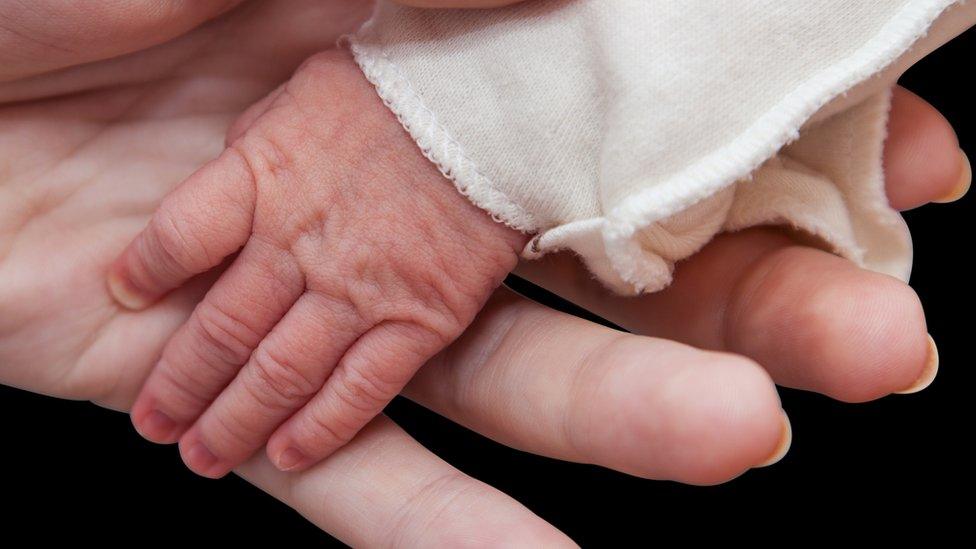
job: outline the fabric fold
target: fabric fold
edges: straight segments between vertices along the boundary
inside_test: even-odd
[[[906,227],[885,199],[881,161],[889,103],[888,81],[878,75],[898,60],[955,1],[949,0],[759,0],[745,4],[704,0],[538,0],[497,11],[418,10],[381,1],[374,16],[351,41],[352,52],[364,73],[428,158],[475,204],[513,228],[536,234],[522,254],[529,259],[562,249],[577,253],[597,278],[619,294],[656,291],[669,284],[674,263],[696,252],[719,232],[779,223],[807,233],[823,246],[866,267],[906,279],[911,269],[911,243]],[[871,85],[874,78],[878,87],[855,104],[836,107],[852,87]]]

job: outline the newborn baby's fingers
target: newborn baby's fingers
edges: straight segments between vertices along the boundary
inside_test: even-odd
[[[160,361],[144,385],[133,407],[131,415],[134,425],[143,436],[158,443],[174,443],[231,380],[248,360],[255,348],[300,296],[304,288],[303,276],[292,258],[281,250],[258,240],[250,242],[196,308],[188,321],[174,336],[165,348]]]
[[[268,456],[279,469],[288,471],[304,469],[331,454],[350,440],[399,393],[419,368],[444,345],[443,337],[416,324],[404,322],[386,322],[375,327],[362,337],[349,349],[320,392],[310,402],[278,429],[269,441],[267,447]]]
[[[244,250],[170,345],[136,406],[134,418],[144,435],[169,442],[191,423],[180,439],[180,450],[189,468],[207,477],[221,477],[266,444],[273,432],[321,391],[314,407],[296,417],[295,439],[279,438],[279,454],[294,444],[309,461],[323,457],[353,437],[398,392],[423,361],[459,335],[514,264],[526,237],[496,222],[465,200],[423,155],[375,93],[347,52],[332,52],[311,58],[280,92],[254,108],[229,135],[234,142],[223,156],[178,190],[113,270],[116,293],[131,304],[144,305],[194,274],[218,264],[247,240]]]
[[[197,474],[218,479],[244,461],[262,446],[275,429],[314,395],[320,388],[346,350],[366,328],[347,305],[307,291],[295,304],[257,347],[245,366],[180,440],[180,451],[187,466]]]
[[[255,191],[246,163],[240,155],[229,149],[224,154],[198,171],[166,198],[149,223],[109,269],[109,291],[119,303],[131,309],[145,308],[193,276],[210,270],[243,245],[250,233]]]

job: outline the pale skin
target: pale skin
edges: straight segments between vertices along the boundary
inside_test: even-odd
[[[613,319],[637,327],[644,336],[621,334],[547,310],[500,289],[463,337],[429,363],[406,389],[407,396],[498,441],[537,453],[610,467],[640,476],[703,483],[721,482],[765,461],[782,446],[781,413],[772,380],[848,400],[871,400],[916,384],[926,365],[925,325],[917,299],[907,287],[771,232],[758,231],[721,238],[679,271],[675,287],[646,301],[664,308],[735,274],[744,287],[709,294],[689,316],[713,319],[708,330],[693,324],[667,327],[668,312],[639,303],[619,306]],[[308,15],[274,18],[276,5],[231,15],[155,52],[0,87],[0,96],[26,100],[0,110],[0,206],[0,279],[0,381],[65,398],[91,399],[116,408],[128,408],[164,343],[190,313],[209,280],[178,291],[144,312],[128,312],[113,304],[102,283],[106,267],[174,185],[221,149],[225,129],[246,105],[276,87],[300,61],[329,41],[318,23],[296,32]],[[458,472],[419,446],[382,416],[332,458],[298,475],[281,475],[259,454],[239,470],[249,479],[294,507],[325,529],[353,545],[429,544],[481,540],[490,545],[515,540],[534,546],[570,542],[510,498]],[[962,177],[958,145],[946,121],[921,100],[900,92],[886,155],[889,195],[896,207],[907,208],[959,194]],[[798,310],[811,313],[786,323],[783,346],[745,339],[743,335],[772,321],[763,314],[813,292],[825,301],[822,309],[802,300]],[[293,30],[288,44],[276,42],[281,65],[265,72],[255,60],[268,52],[258,41],[280,25]],[[203,49],[223,36],[247,35],[254,48]],[[234,55],[234,70],[218,79],[208,78],[212,59]],[[149,58],[160,63],[139,84],[104,87],[105,78],[122,81],[147,68]],[[28,98],[93,87],[103,88],[94,94],[40,102]],[[765,271],[775,282],[747,299],[743,291]],[[741,412],[713,424],[714,412],[703,400]],[[733,318],[719,313],[731,303],[753,302]],[[577,379],[610,379],[582,395]],[[622,428],[617,437],[603,438],[608,416]],[[819,341],[817,353],[790,350],[802,341]],[[857,352],[866,344],[879,360],[864,365]],[[861,316],[830,304],[857,303]],[[330,5],[321,14],[334,18],[344,6]],[[194,59],[175,74],[171,60]],[[718,340],[714,327],[740,337]],[[571,274],[551,281],[576,286]],[[662,381],[671,388],[666,395],[657,390]],[[662,432],[660,418],[673,418]]]
[[[143,309],[192,277],[220,266],[232,253],[238,256],[167,346],[132,410],[133,423],[145,437],[160,444],[178,441],[184,461],[195,473],[220,478],[265,445],[274,464],[283,471],[301,470],[326,457],[348,441],[386,406],[425,362],[459,336],[514,265],[528,236],[493,222],[456,193],[421,155],[369,86],[347,53],[333,50],[306,60],[293,77],[237,120],[227,136],[228,149],[175,190],[110,270],[109,289],[118,302],[131,309]]]
[[[270,459],[282,470],[303,470],[347,442],[394,398],[425,362],[459,336],[517,262],[528,236],[501,225],[465,200],[422,154],[366,81],[348,52],[339,50],[318,54],[305,61],[290,80],[245,113],[229,130],[226,150],[170,193],[148,224],[110,269],[109,288],[118,301],[131,309],[144,309],[174,288],[238,255],[166,347],[134,406],[132,419],[142,435],[160,444],[178,441],[184,461],[191,470],[213,479],[224,475],[266,444]]]

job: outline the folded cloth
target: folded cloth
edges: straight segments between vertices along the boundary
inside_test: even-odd
[[[767,224],[783,224],[807,233],[823,246],[868,268],[907,279],[911,265],[911,239],[902,219],[886,202],[881,161],[893,78],[886,76],[939,19],[959,8],[953,0],[753,0],[746,2],[703,0],[536,0],[492,11],[414,9],[382,1],[371,20],[350,40],[353,54],[365,74],[426,155],[474,203],[513,228],[536,234],[522,254],[530,258],[561,249],[573,250],[602,282],[622,295],[658,290],[670,283],[674,263],[696,252],[719,232]]]

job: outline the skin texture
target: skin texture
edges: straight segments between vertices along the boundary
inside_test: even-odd
[[[141,434],[158,443],[179,442],[184,461],[195,473],[214,478],[223,476],[267,443],[269,455],[281,470],[300,470],[332,453],[375,417],[426,361],[460,335],[515,264],[528,237],[495,222],[471,204],[426,159],[379,98],[346,51],[331,51],[309,58],[284,85],[243,115],[230,131],[228,148],[174,191],[110,270],[110,288],[121,304],[143,310],[171,289],[239,254],[167,346],[135,404],[131,417]]]
[[[242,0],[141,0],[135,3],[128,0],[106,0],[74,3],[68,10],[60,0],[11,0],[0,3],[0,82],[97,60],[150,47],[181,35],[200,24],[233,8]]]
[[[878,398],[920,375],[925,348],[914,339],[907,355],[891,344],[906,332],[921,341],[925,331],[917,299],[905,285],[864,272],[823,252],[803,247],[776,231],[750,231],[721,238],[683,265],[663,304],[701,299],[705,289],[721,286],[728,291],[709,293],[692,317],[709,322],[666,322],[673,311],[633,301],[610,310],[607,318],[636,328],[639,334],[623,334],[550,310],[499,289],[463,336],[432,360],[408,386],[404,394],[435,411],[503,443],[535,453],[604,466],[646,477],[702,484],[725,481],[764,461],[780,445],[782,412],[772,384],[792,378],[805,391],[847,384],[863,398]],[[170,335],[185,321],[213,279],[202,278],[141,312],[126,311],[111,299],[103,282],[108,266],[176,184],[221,151],[227,127],[250,104],[277,87],[302,60],[325,47],[353,24],[362,3],[288,0],[243,7],[171,43],[123,58],[0,85],[0,98],[19,97],[19,103],[0,106],[0,382],[63,398],[93,400],[116,409],[128,409]],[[299,474],[281,473],[259,452],[237,472],[353,546],[481,545],[570,546],[571,541],[510,498],[442,462],[382,415],[330,458]],[[928,158],[957,160],[958,144],[944,117],[921,100],[910,112],[895,107],[885,160],[889,195],[900,209],[916,207],[947,195],[958,184],[959,172]],[[761,339],[738,355],[688,346],[733,350],[719,336],[760,320],[757,307],[742,307],[739,315],[722,314],[731,303],[797,304],[782,345]],[[588,277],[575,270],[544,272],[546,282],[586,296]],[[758,281],[769,269],[784,274],[776,285],[723,284],[729,279]],[[865,343],[878,349],[878,360],[865,368],[857,352]],[[808,356],[790,346],[800,341],[819,341],[818,352]],[[669,391],[644,380],[650,371],[659,372]],[[822,291],[821,307],[801,297],[812,290]],[[831,281],[803,274],[830,268]],[[918,156],[898,156],[908,142]],[[885,282],[875,293],[870,284]]]
[[[523,2],[524,0],[394,0],[400,4],[423,8],[432,8],[437,9],[448,8],[481,9],[502,7]]]

